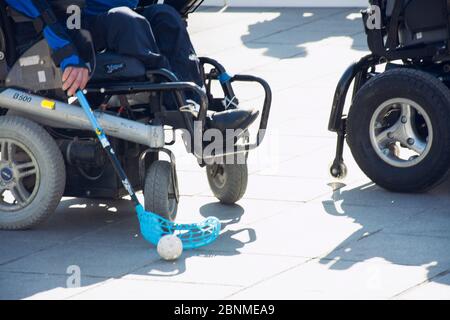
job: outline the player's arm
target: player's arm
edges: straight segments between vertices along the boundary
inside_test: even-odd
[[[5,0],[13,9],[33,19],[38,23],[42,23],[42,32],[52,51],[52,57],[56,65],[63,70],[63,89],[68,90],[68,94],[73,95],[77,89],[83,89],[87,83],[89,73],[85,63],[80,57],[77,51],[65,29],[58,21],[53,11],[47,1],[43,0]]]

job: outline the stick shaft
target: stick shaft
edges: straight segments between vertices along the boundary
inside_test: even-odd
[[[106,152],[111,162],[125,189],[126,189],[135,205],[136,206],[140,206],[140,203],[135,193],[123,168],[103,130],[96,118],[85,96],[79,89],[76,94],[81,106],[86,114],[98,138]]]

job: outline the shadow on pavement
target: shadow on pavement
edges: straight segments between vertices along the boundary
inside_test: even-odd
[[[205,205],[201,207],[200,212],[202,216],[206,217],[212,214],[216,216],[222,223],[222,232],[220,237],[214,245],[216,249],[215,252],[219,251],[221,255],[231,256],[240,254],[239,249],[243,248],[247,244],[254,242],[257,239],[255,230],[251,228],[242,228],[235,230],[226,230],[227,228],[240,223],[242,217],[245,212],[244,208],[237,204],[231,205],[224,205],[217,202]],[[241,241],[234,238],[234,236],[244,232],[248,233],[248,241]],[[219,250],[222,248],[224,251]]]
[[[256,233],[254,229],[250,228],[243,228],[235,230],[227,230],[227,228],[239,223],[245,211],[242,207],[236,204],[232,205],[224,205],[217,202],[205,204],[200,209],[200,214],[206,218],[211,216],[215,216],[221,221],[222,227],[222,231],[219,238],[212,244],[206,247],[195,250],[184,252],[181,258],[173,262],[163,262],[157,263],[146,268],[143,274],[147,275],[163,277],[169,277],[186,272],[186,260],[192,257],[206,257],[227,256],[240,255],[239,249],[243,248],[247,244],[256,241]],[[241,241],[234,238],[234,236],[243,232],[247,232],[249,241]]]
[[[358,263],[374,259],[391,264],[414,267],[421,267],[425,269],[427,280],[443,284],[450,285],[450,277],[445,277],[450,271],[450,259],[448,252],[450,245],[450,236],[447,231],[450,224],[450,215],[447,209],[449,204],[448,195],[450,188],[450,181],[446,181],[443,185],[427,193],[421,194],[404,194],[392,193],[384,190],[372,183],[368,183],[349,190],[336,190],[333,194],[332,200],[322,201],[323,206],[329,215],[351,218],[354,223],[361,225],[360,229],[339,244],[328,254],[319,261],[333,270],[348,270]]]
[[[73,295],[70,290],[86,290],[88,286],[101,284],[110,279],[117,279],[129,275],[134,276],[169,277],[186,272],[186,260],[198,256],[203,257],[223,255],[227,256],[240,254],[238,250],[246,244],[232,238],[238,232],[248,232],[254,242],[256,237],[253,229],[242,229],[235,231],[225,229],[239,222],[245,210],[239,205],[227,206],[216,203],[205,204],[200,210],[204,217],[215,215],[223,222],[223,231],[216,243],[201,249],[184,252],[181,258],[174,262],[167,262],[160,259],[154,246],[150,245],[140,236],[139,225],[130,201],[126,200],[114,200],[64,199],[57,210],[48,221],[32,230],[24,231],[0,231],[0,293],[0,299],[23,299],[42,293],[47,297],[62,298]],[[79,266],[81,271],[81,288],[67,290],[67,281],[71,274],[67,272],[67,268],[72,265]],[[225,252],[214,250],[226,246]]]
[[[354,13],[348,10],[334,11],[327,9],[308,8],[296,9],[274,9],[270,11],[280,13],[275,19],[258,22],[249,26],[248,33],[241,37],[243,44],[250,49],[266,49],[264,55],[277,58],[284,59],[304,57],[308,56],[308,51],[307,44],[318,42],[333,37],[346,37],[351,39],[351,48],[355,50],[367,51],[361,16],[358,9],[354,9]],[[241,9],[229,9],[226,11],[241,10]],[[324,50],[330,49],[325,46]],[[294,20],[295,24],[291,24]]]
[[[97,256],[91,253],[106,239],[92,238],[92,243],[80,241],[85,238],[89,239],[94,234],[110,228],[125,221],[134,216],[132,207],[128,201],[122,200],[98,200],[66,198],[62,200],[56,212],[51,215],[48,220],[32,229],[23,231],[0,231],[0,241],[2,245],[0,249],[0,299],[21,299],[28,298],[43,292],[48,293],[51,298],[59,299],[68,294],[61,291],[67,287],[69,277],[72,273],[68,272],[68,267],[72,265],[80,265],[81,271],[81,291],[84,287],[93,285],[107,280],[108,276],[91,275],[89,270],[85,275],[85,266],[97,265],[100,267],[109,264],[103,253]],[[113,255],[115,250],[112,246],[110,255]]]

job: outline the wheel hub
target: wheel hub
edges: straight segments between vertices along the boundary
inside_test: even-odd
[[[0,212],[11,212],[19,210],[29,205],[33,200],[37,192],[40,180],[39,169],[37,162],[34,156],[26,146],[19,142],[11,139],[0,139]]]
[[[433,131],[431,121],[428,115],[422,107],[413,101],[402,98],[396,98],[385,102],[377,108],[372,117],[370,124],[370,138],[372,146],[378,155],[387,163],[396,167],[410,167],[415,165],[424,159],[429,152],[432,144],[433,136]]]
[[[211,175],[213,179],[214,184],[218,187],[221,188],[225,185],[226,181],[226,173],[224,168],[223,165],[215,164],[211,169]]]
[[[0,170],[0,176],[2,184],[5,185],[10,182],[14,179],[14,173],[12,169],[8,167],[5,167]]]

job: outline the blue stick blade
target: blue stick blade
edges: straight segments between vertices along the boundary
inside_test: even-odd
[[[170,234],[175,234],[181,239],[184,249],[193,249],[205,246],[215,241],[219,236],[221,228],[221,223],[216,217],[209,217],[200,223],[188,224],[177,224],[163,218],[156,214],[144,210],[142,206],[137,206],[136,209],[140,224],[141,232],[144,238],[155,246],[157,245],[161,237]]]

